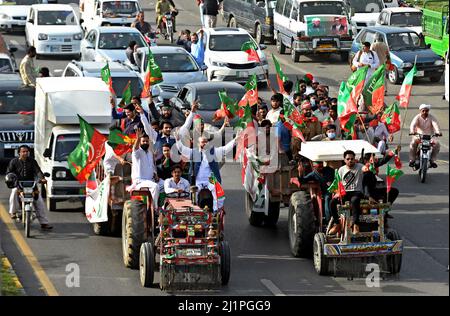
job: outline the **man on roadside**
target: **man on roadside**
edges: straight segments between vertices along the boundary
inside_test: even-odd
[[[205,28],[215,28],[217,23],[217,16],[222,7],[223,0],[203,0],[204,5],[203,9],[205,24]]]
[[[37,74],[36,69],[34,65],[34,59],[36,56],[36,49],[34,46],[30,46],[27,51],[27,53],[20,63],[20,67],[19,68],[21,77],[24,85],[32,87],[35,87],[36,83],[36,78]]]
[[[365,79],[367,83],[374,71],[378,68],[380,64],[379,59],[376,53],[370,49],[371,45],[369,42],[364,42],[363,45],[362,50],[355,54],[352,63],[352,70],[356,71],[361,68],[366,66],[370,67],[369,68]]]

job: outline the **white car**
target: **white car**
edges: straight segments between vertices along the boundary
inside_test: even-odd
[[[362,28],[366,27],[375,26],[378,19],[381,11],[385,8],[385,3],[381,0],[345,0],[348,6],[350,7],[352,28],[353,35],[357,36],[356,35]]]
[[[209,81],[232,81],[240,83],[245,83],[251,75],[256,74],[259,82],[267,83],[266,74],[268,77],[268,62],[266,57],[262,50],[267,47],[264,45],[257,45],[255,41],[248,32],[240,28],[212,28],[204,30],[205,39],[205,57],[204,62],[207,67],[207,77]],[[261,62],[249,61],[247,53],[241,50],[242,45],[248,41],[252,41],[258,49],[257,52]]]
[[[126,49],[131,41],[135,40],[139,47],[148,47],[143,36],[137,29],[128,27],[113,27],[108,26],[104,27],[96,27],[89,31],[81,43],[81,61],[95,61],[99,62],[114,61],[120,61],[124,62],[127,60]]]
[[[28,46],[35,46],[38,55],[70,55],[79,58],[80,54],[80,45],[82,38],[82,30],[77,17],[72,6],[59,4],[40,4],[31,6],[27,18],[25,32],[26,42]]]
[[[423,33],[422,32],[422,11],[418,9],[413,8],[401,7],[396,8],[389,8],[383,9],[380,15],[376,25],[379,26],[385,26],[406,27],[414,31],[419,34]]]
[[[25,28],[26,19],[31,5],[36,4],[44,4],[49,3],[56,2],[56,0],[0,0],[0,29],[7,32],[14,31],[18,30],[23,31]]]

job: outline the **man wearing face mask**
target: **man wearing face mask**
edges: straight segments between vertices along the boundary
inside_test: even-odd
[[[302,111],[301,113],[303,117],[304,123],[305,123],[303,127],[301,127],[301,130],[306,141],[310,141],[314,137],[318,135],[322,134],[322,128],[320,123],[317,118],[313,114],[311,104],[306,101],[302,103]]]
[[[309,99],[309,103],[311,104],[312,110],[312,111],[316,111],[318,108],[318,101],[317,101],[318,99],[316,94],[315,93],[308,95]]]
[[[326,121],[330,118],[329,113],[329,108],[328,103],[326,99],[320,99],[319,102],[319,107],[318,109],[314,111],[314,117],[315,115],[318,119],[320,123],[322,123]]]

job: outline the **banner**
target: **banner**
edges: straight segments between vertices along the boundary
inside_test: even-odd
[[[306,34],[304,35],[311,37],[344,35],[348,35],[348,22],[346,16],[305,16],[305,20],[307,25]]]
[[[92,190],[86,189],[86,195],[85,210],[86,216],[90,223],[108,222],[108,217],[107,213],[108,209],[108,203],[110,191],[110,176],[108,175],[97,188],[98,189]]]

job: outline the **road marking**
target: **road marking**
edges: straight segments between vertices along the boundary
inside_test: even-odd
[[[16,40],[10,40],[10,42],[11,46],[17,47],[16,48],[20,51],[26,51],[25,47],[17,42]]]
[[[261,283],[275,296],[286,296],[271,280],[265,279],[260,279]]]
[[[236,258],[241,259],[255,259],[274,260],[281,260],[300,261],[304,261],[308,259],[297,258],[290,256],[276,256],[266,255],[246,254],[242,254],[244,255],[240,255]]]
[[[413,246],[405,246],[402,248],[406,249],[417,250],[444,250],[448,251],[450,249],[447,247],[429,247]]]
[[[53,73],[59,73],[63,72],[63,69],[57,69],[53,70]]]
[[[3,204],[0,204],[0,219],[3,221],[10,232],[16,244],[34,271],[36,276],[46,292],[50,296],[59,296],[58,292],[33,253],[31,249],[25,240],[21,233],[16,226],[12,221],[9,214],[4,207]]]

